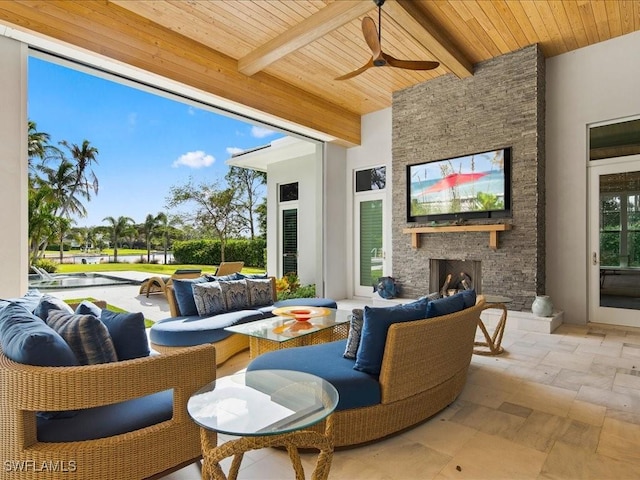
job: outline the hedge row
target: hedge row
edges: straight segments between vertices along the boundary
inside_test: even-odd
[[[191,240],[187,241],[175,241],[173,244],[173,253],[176,263],[185,264],[218,265],[221,261],[221,242],[218,240]],[[243,261],[246,267],[266,268],[266,240],[257,238],[253,240],[245,239],[240,239],[228,240],[225,247],[225,261]]]

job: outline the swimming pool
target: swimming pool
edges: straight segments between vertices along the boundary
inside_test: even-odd
[[[56,289],[73,288],[116,285],[139,284],[137,281],[100,274],[94,273],[78,273],[74,274],[51,274],[49,278],[44,279],[38,275],[29,275],[29,288],[45,289]]]

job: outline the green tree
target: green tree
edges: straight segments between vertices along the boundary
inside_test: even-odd
[[[42,246],[53,238],[55,233],[52,227],[57,219],[55,212],[58,207],[57,203],[52,198],[50,189],[45,185],[38,188],[30,188],[28,194],[29,248],[31,264],[35,264],[41,255],[42,250]]]
[[[69,200],[75,197],[78,191],[82,192],[82,196],[89,200],[92,192],[98,194],[99,183],[97,178],[92,169],[92,164],[97,162],[98,149],[90,145],[89,141],[85,139],[81,145],[71,144],[65,140],[61,141],[60,144],[67,148],[73,159],[73,163],[75,167],[75,180],[69,191],[68,196]],[[71,207],[70,203],[64,203],[62,209],[62,216],[67,215]]]
[[[72,220],[68,218],[57,216],[54,223],[54,229],[57,234],[57,238],[59,242],[59,262],[62,263],[64,255],[64,241],[71,228]]]
[[[151,214],[148,214],[143,225],[145,240],[146,240],[147,254],[147,261],[149,264],[150,260],[151,242],[154,231],[159,227],[160,227],[164,216],[165,222],[167,217],[163,213],[159,213],[159,214],[155,216]],[[166,256],[166,250],[165,253]],[[166,263],[166,257],[165,260]]]
[[[167,203],[169,209],[185,204],[195,206],[191,213],[184,213],[180,215],[185,221],[191,221],[202,229],[202,231],[211,233],[221,241],[221,260],[225,262],[225,247],[228,239],[239,232],[241,228],[241,223],[235,205],[236,196],[233,188],[221,189],[217,183],[201,183],[196,186],[191,178],[185,185],[171,187]]]
[[[134,228],[134,222],[132,218],[124,216],[121,216],[116,219],[112,216],[108,216],[103,219],[103,221],[108,222],[114,251],[114,262],[117,262],[118,246],[120,239],[130,233]]]
[[[49,159],[53,157],[60,158],[61,153],[58,148],[50,144],[50,135],[47,133],[38,131],[36,122],[29,120],[28,123],[28,152],[29,172],[35,172],[40,164],[44,164]],[[39,161],[40,163],[36,165],[35,161]]]
[[[258,209],[260,202],[265,196],[261,193],[266,182],[267,178],[265,172],[233,166],[231,166],[225,178],[230,188],[235,190],[234,204],[242,230],[248,232],[252,240],[256,237],[256,222],[258,215]]]

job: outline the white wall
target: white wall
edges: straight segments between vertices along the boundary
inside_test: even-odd
[[[347,252],[346,265],[346,277],[349,298],[354,295],[355,262],[354,227],[354,170],[383,165],[387,166],[385,209],[384,215],[387,223],[384,228],[384,241],[387,246],[386,259],[388,274],[392,275],[393,260],[391,247],[392,241],[391,235],[392,195],[392,177],[391,173],[392,163],[392,109],[388,108],[362,116],[361,125],[361,145],[347,150],[347,161],[344,182],[346,193],[346,208],[345,229],[347,233],[346,243],[349,247]]]
[[[564,311],[564,322],[584,324],[588,321],[588,293],[587,274],[589,261],[587,227],[587,124],[622,118],[640,114],[640,31],[548,59],[546,63],[546,236],[546,293],[551,296],[555,306]]]
[[[267,262],[267,271],[270,275],[281,276],[278,268],[280,261],[278,244],[280,225],[278,195],[279,185],[289,183],[298,182],[299,190],[299,199],[297,203],[298,213],[298,276],[302,284],[317,284],[322,278],[322,272],[320,268],[320,280],[318,280],[317,258],[320,246],[318,238],[322,236],[321,222],[319,229],[318,224],[322,217],[318,212],[317,206],[322,203],[316,198],[320,192],[318,178],[321,178],[321,158],[320,154],[322,147],[318,145],[318,153],[301,157],[291,160],[285,160],[267,166],[268,189],[267,193],[269,206],[267,220],[268,255]]]
[[[28,227],[25,221],[28,211],[27,122],[26,101],[27,69],[27,51],[24,44],[0,35],[0,223],[5,229],[0,236],[0,298],[20,296],[26,292],[28,283]]]
[[[347,262],[347,253],[350,245],[347,241],[347,233],[345,226],[347,211],[347,202],[348,196],[344,189],[344,179],[347,174],[346,164],[347,152],[345,148],[331,144],[326,144],[324,155],[324,217],[323,240],[324,250],[324,297],[336,299],[343,299],[349,297],[347,279],[345,269]]]

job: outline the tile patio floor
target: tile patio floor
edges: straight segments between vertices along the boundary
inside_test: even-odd
[[[499,357],[473,356],[467,383],[460,397],[444,411],[412,430],[369,446],[335,452],[329,479],[337,480],[490,479],[640,479],[640,329],[610,327],[601,325],[580,326],[562,325],[552,335],[520,331],[508,320],[503,345],[507,351]],[[243,479],[294,479],[286,452],[269,449],[247,453],[239,477]],[[147,318],[158,319],[167,316],[166,303],[157,295],[149,299],[137,295],[137,287],[110,287],[103,289],[89,289],[91,295],[132,311],[144,311]],[[247,366],[247,352],[235,356],[218,369],[219,376],[236,372]],[[200,474],[195,464],[165,477],[166,480],[196,480]],[[315,455],[304,454],[303,463],[309,479],[315,460]],[[55,294],[66,298],[77,297],[81,292],[76,291],[70,296],[64,292]],[[338,302],[342,308],[350,308],[358,302]]]

